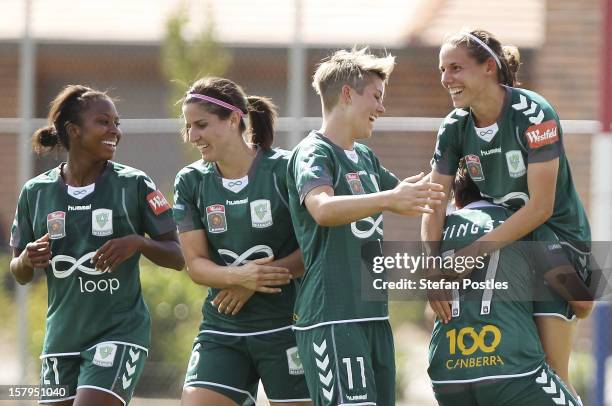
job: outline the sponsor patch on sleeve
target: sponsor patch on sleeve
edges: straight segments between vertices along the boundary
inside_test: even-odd
[[[552,144],[556,143],[559,139],[558,129],[557,124],[555,120],[548,120],[548,121],[535,125],[530,126],[525,133],[526,138],[530,148],[535,149],[541,147],[545,145]]]
[[[170,206],[163,194],[158,190],[150,193],[145,197],[150,207],[157,216],[164,212],[170,209]]]

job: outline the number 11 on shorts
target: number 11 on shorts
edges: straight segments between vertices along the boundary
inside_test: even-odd
[[[347,357],[348,358],[342,358],[342,362],[345,364],[347,372],[348,382],[348,386],[349,390],[354,389],[353,377],[352,373],[351,358]],[[365,375],[364,357],[356,357],[356,361],[360,367],[361,377],[362,389],[367,387]]]

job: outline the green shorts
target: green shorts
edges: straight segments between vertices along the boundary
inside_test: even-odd
[[[254,404],[256,400],[259,380],[261,380],[267,396],[271,402],[306,402],[310,400],[304,376],[304,371],[298,353],[294,334],[290,327],[283,330],[271,333],[241,336],[210,333],[200,334],[194,343],[187,371],[184,387],[203,387],[222,394],[239,404]]]
[[[541,279],[537,282],[540,283],[538,297],[543,300],[534,301],[534,316],[541,317],[560,317],[569,321],[574,319],[575,316],[568,302],[545,284],[544,279]],[[590,282],[592,271],[591,266],[595,266],[593,261],[589,252],[582,251],[567,242],[559,241],[566,256],[574,268],[581,279],[587,284]]]
[[[68,386],[67,396],[59,398],[42,398],[40,403],[52,403],[64,400],[75,399],[78,388],[87,388],[99,390],[114,395],[126,406],[131,400],[136,384],[142,373],[148,350],[142,347],[120,342],[102,342],[91,348],[82,352],[78,355],[57,356],[49,355],[40,356],[42,360],[41,379],[41,386]]]
[[[327,405],[349,405],[353,404],[366,405],[391,406],[395,405],[395,366],[393,337],[388,320],[336,323],[308,329],[296,329],[297,342],[314,406]]]
[[[440,406],[556,406],[560,405],[569,406],[579,406],[580,402],[574,397],[562,381],[550,368],[546,363],[534,374],[522,377],[489,380],[462,384],[440,384],[434,385],[434,394]]]

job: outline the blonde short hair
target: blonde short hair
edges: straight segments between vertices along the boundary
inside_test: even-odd
[[[323,60],[318,66],[313,76],[313,80],[312,85],[315,90],[322,100],[323,106],[326,111],[331,111],[338,101],[342,86],[348,85],[361,94],[364,88],[369,82],[372,76],[376,75],[386,84],[395,66],[395,56],[388,54],[383,57],[379,57],[370,53],[367,46],[361,49],[355,48],[349,51],[345,50],[339,50],[329,57]]]

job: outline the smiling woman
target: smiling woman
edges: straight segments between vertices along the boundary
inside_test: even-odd
[[[202,159],[183,168],[176,176],[174,213],[189,275],[195,283],[208,286],[209,290],[202,309],[203,320],[193,346],[182,396],[183,406],[209,405],[229,406],[256,400],[257,382],[261,379],[270,403],[286,406],[309,405],[310,400],[291,324],[297,284],[290,282],[303,274],[303,266],[287,205],[286,174],[288,151],[272,148],[276,108],[269,99],[257,96],[247,96],[239,85],[227,79],[208,77],[194,82],[181,102],[185,127],[183,138],[201,152]]]
[[[37,268],[46,272],[49,301],[42,358],[41,382],[46,386],[66,385],[68,392],[60,398],[44,398],[41,402],[57,404],[120,405],[129,403],[147,357],[150,332],[150,318],[141,293],[139,274],[139,261],[141,253],[158,265],[181,270],[184,263],[179,247],[169,204],[151,179],[141,171],[111,161],[121,137],[118,114],[111,98],[104,93],[80,85],[71,85],[63,89],[52,103],[48,118],[49,125],[36,131],[33,137],[33,149],[39,153],[61,147],[68,151],[68,161],[28,181],[22,189],[11,233],[13,254],[9,269],[20,284],[30,283]]]
[[[589,223],[583,206],[575,189],[563,144],[563,132],[557,112],[545,98],[535,92],[517,87],[517,74],[520,62],[518,50],[512,46],[503,46],[491,33],[481,30],[459,32],[446,38],[439,52],[439,65],[442,86],[448,91],[455,109],[448,114],[440,128],[432,161],[431,180],[444,185],[445,192],[449,191],[461,160],[465,161],[466,171],[484,199],[512,210],[512,214],[503,224],[457,252],[457,256],[479,256],[502,248],[519,239],[532,239],[544,224],[552,229],[553,245],[561,246],[581,279],[589,285],[593,266],[590,256],[591,237]],[[569,384],[568,367],[575,322],[570,303],[553,293],[554,300],[534,302],[534,313],[548,362],[564,381]],[[422,240],[430,242],[433,251],[441,237],[445,216],[445,206],[434,208],[434,213],[424,215],[422,225]],[[438,316],[446,322],[452,321],[450,304],[446,301],[430,300],[432,307]]]

